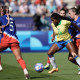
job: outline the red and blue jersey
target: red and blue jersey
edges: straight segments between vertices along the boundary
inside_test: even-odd
[[[68,30],[71,35],[74,39],[75,36],[76,38],[79,33],[80,35],[80,31],[77,30],[77,28],[76,30],[74,26],[70,26]],[[75,21],[70,21],[74,23],[80,28],[80,17],[77,17],[79,18]]]
[[[68,30],[70,34],[72,37],[73,39],[76,35],[76,30],[74,26],[70,25],[69,29]],[[76,25],[76,22],[72,20],[71,22],[75,23]]]
[[[77,26],[80,28],[80,17],[77,17],[79,18],[75,21]],[[76,38],[79,33],[80,35],[80,31],[76,30]]]
[[[9,25],[3,28],[2,29],[2,34],[3,32],[2,37],[6,36],[4,37],[8,39],[7,40],[9,39],[11,39],[12,40],[13,39],[13,41],[10,42],[10,40],[9,41],[9,43],[16,42],[15,41],[16,39],[19,43],[18,38],[16,34],[16,27],[13,17],[12,17],[9,15],[10,20]],[[7,15],[2,16],[0,17],[0,21],[1,25],[6,25],[8,22]],[[9,37],[10,38],[8,38],[8,37]]]

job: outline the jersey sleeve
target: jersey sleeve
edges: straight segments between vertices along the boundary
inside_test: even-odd
[[[70,21],[66,21],[66,25],[68,28],[71,24],[71,22]]]

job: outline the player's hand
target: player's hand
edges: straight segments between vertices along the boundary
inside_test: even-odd
[[[55,39],[56,38],[52,38],[51,41],[53,42]]]
[[[50,36],[53,37],[53,34]]]

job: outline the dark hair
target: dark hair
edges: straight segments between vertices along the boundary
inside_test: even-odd
[[[71,10],[74,12],[76,12],[76,15],[80,14],[80,5],[79,5],[77,6],[76,6],[72,8],[68,9]]]
[[[60,8],[60,11],[64,11],[66,16],[66,11],[63,7],[61,10]]]
[[[61,16],[57,13],[53,13],[51,16],[51,18],[56,19],[66,20],[70,21],[72,20],[66,17]]]
[[[2,8],[4,13],[2,14],[5,15],[6,13],[6,6],[1,6],[1,8]]]

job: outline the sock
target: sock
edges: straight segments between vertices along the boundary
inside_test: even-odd
[[[20,65],[24,71],[25,68],[26,70],[26,65],[25,61],[21,58],[18,60],[17,60]]]
[[[48,64],[47,62],[47,66],[50,66],[49,62]]]
[[[53,67],[53,68],[57,68],[57,66],[55,62],[55,59],[53,55],[48,55],[50,60],[50,62]]]
[[[24,74],[28,74],[28,73],[27,69],[22,70],[24,71]]]
[[[50,61],[48,56],[47,64],[50,64]]]
[[[80,66],[80,57],[76,56],[74,58],[79,66]]]
[[[1,54],[0,56],[0,66],[1,64]]]

